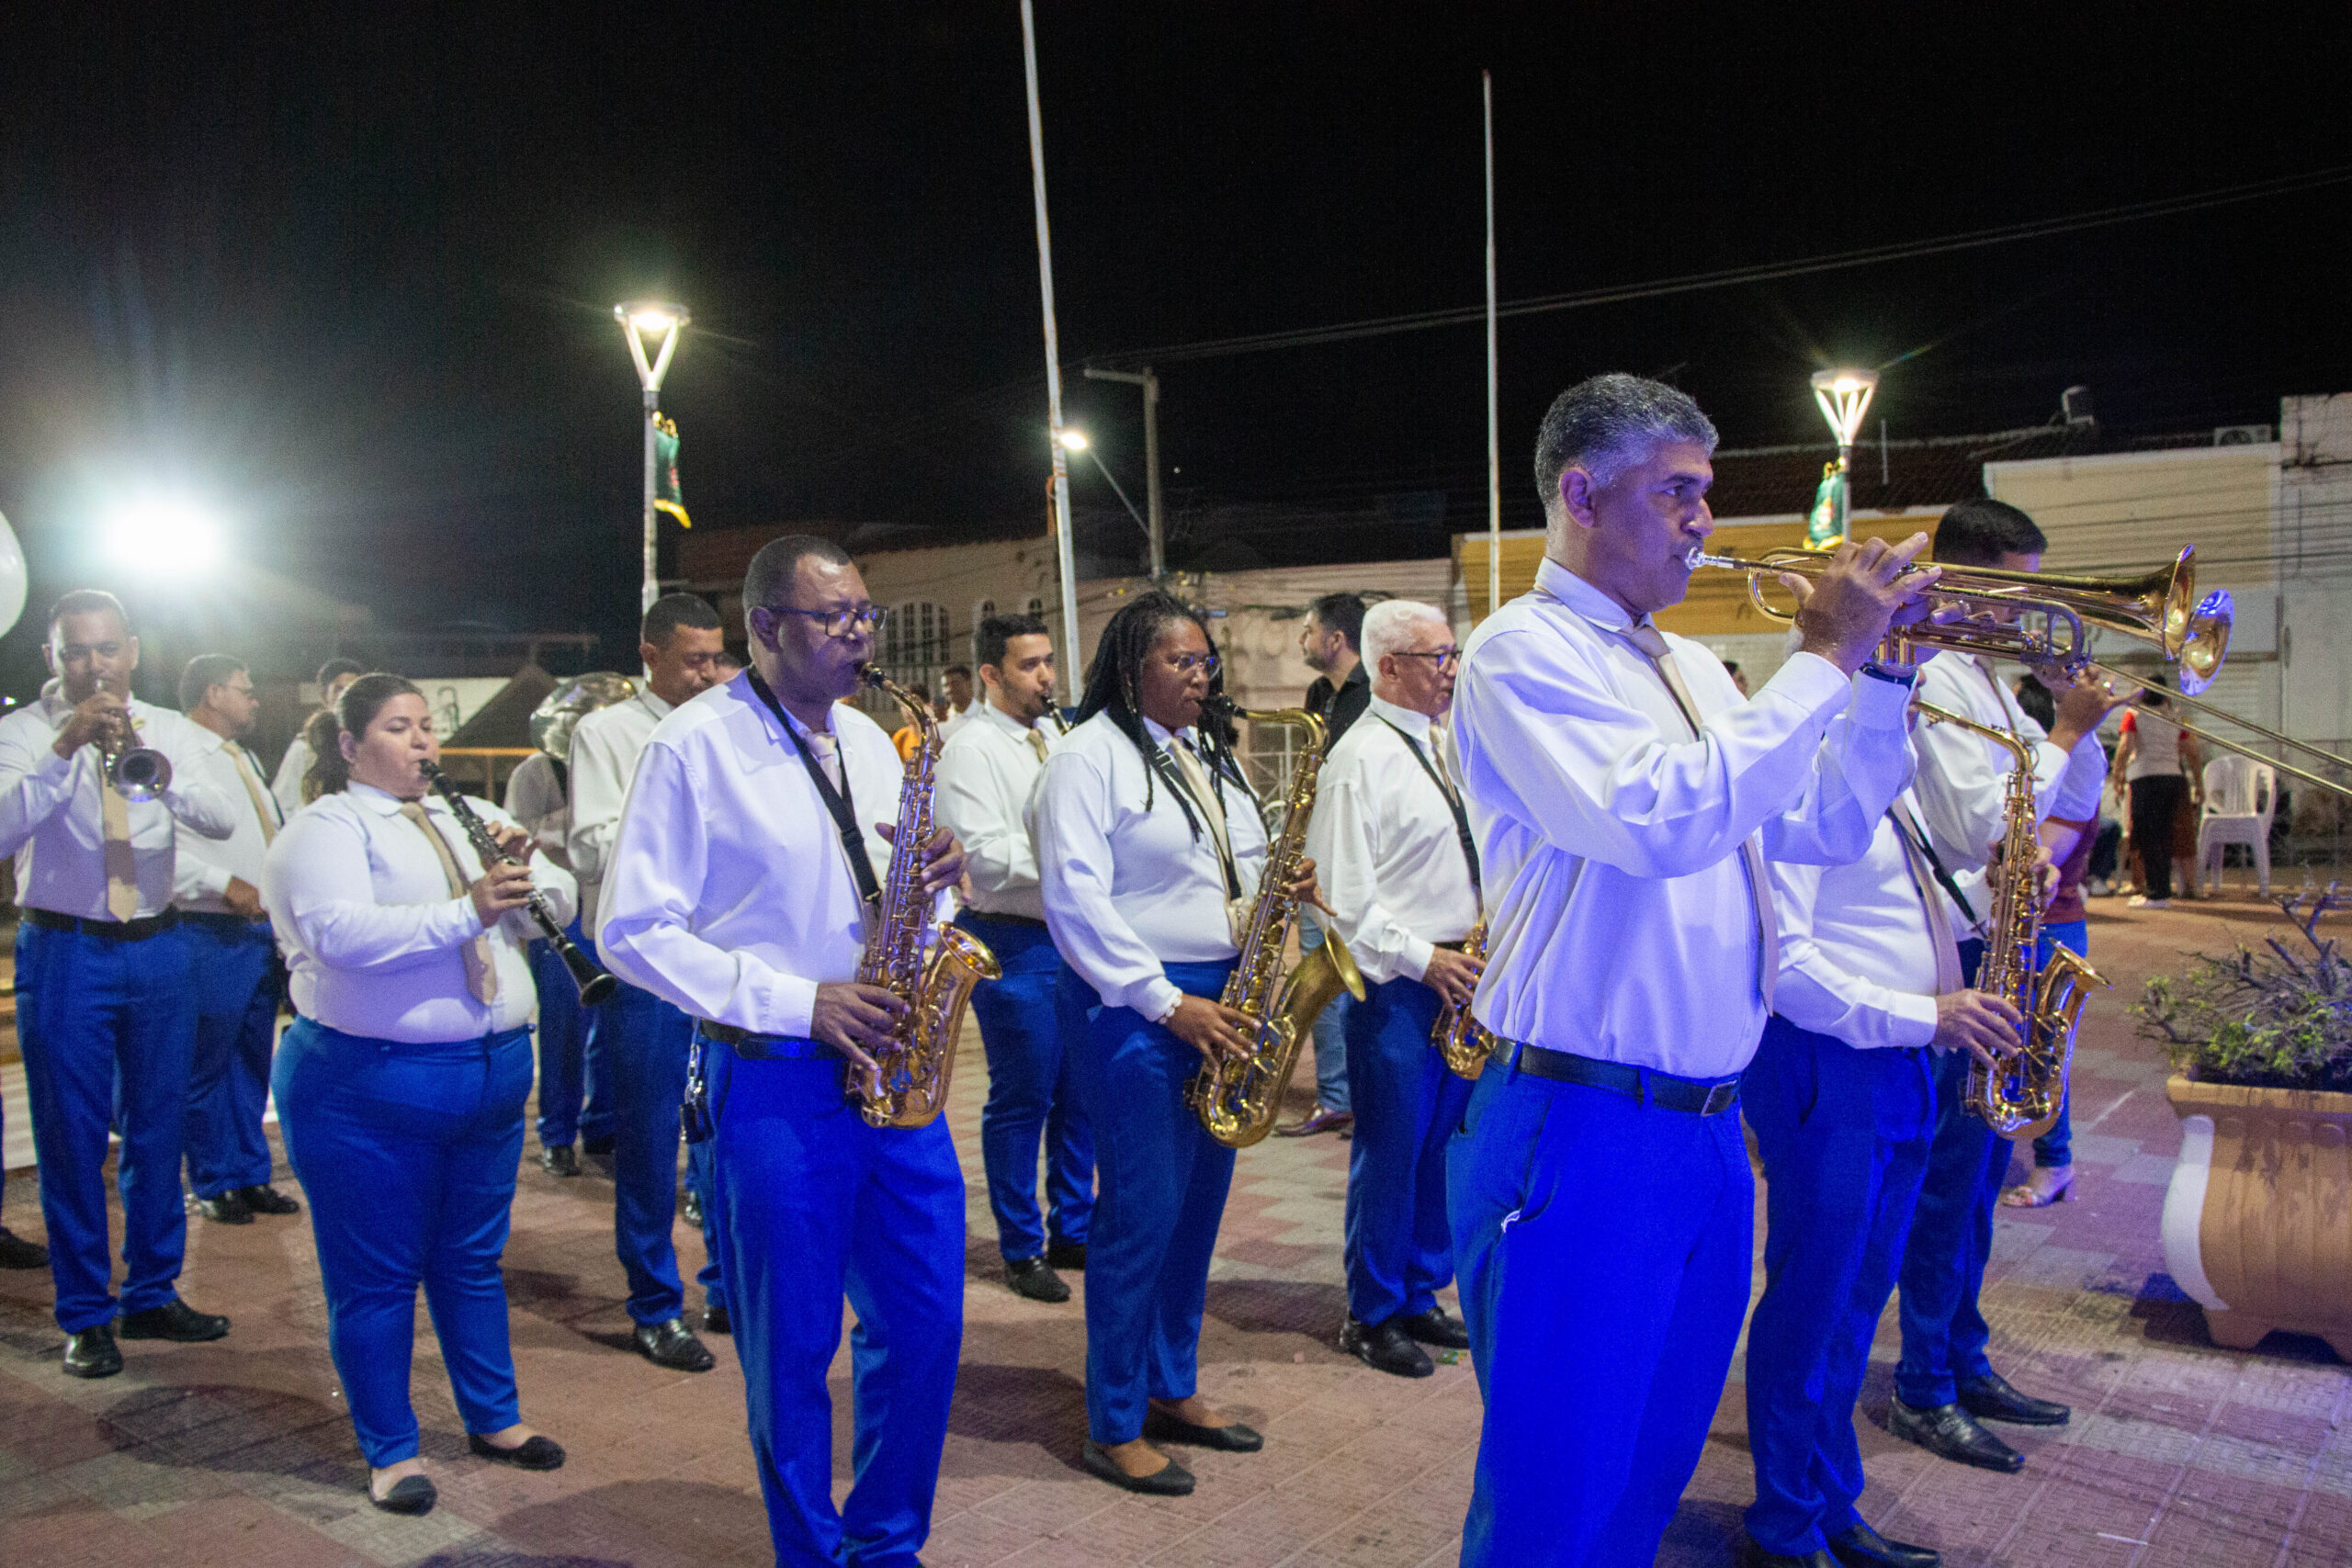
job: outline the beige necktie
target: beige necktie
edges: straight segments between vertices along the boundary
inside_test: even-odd
[[[487,931],[469,940],[461,949],[469,991],[481,1001],[489,1005],[497,1001],[498,988],[494,959]],[[469,890],[447,840],[430,821],[421,802],[403,802],[399,814],[414,823],[433,846],[447,877],[451,894],[465,897]]]
[[[260,823],[266,845],[273,842],[277,827],[277,819],[273,800],[268,797],[248,756],[235,741],[223,743],[253,805]]]
[[[1027,742],[1040,762],[1046,761],[1048,753],[1047,744],[1045,737],[1036,728],[1033,727],[1026,731]]]
[[[1934,881],[1932,869],[1919,846],[1926,841],[1923,830],[1907,807],[1899,802],[1889,809],[1905,849],[1906,866],[1925,908],[1930,941],[1935,950],[1938,995],[1952,994],[1963,988],[1963,975],[1954,930],[1945,898]]]
[[[117,921],[128,922],[135,917],[141,901],[128,811],[129,801],[117,790],[101,764],[99,773],[107,910]]]
[[[1758,936],[1758,988],[1768,1011],[1772,1008],[1780,955],[1777,917],[1770,895],[1768,875],[1759,835],[1751,835],[1740,848]],[[1681,676],[1662,633],[1646,622],[1626,628],[1624,635],[1629,642],[1651,660],[1695,739],[1702,734],[1697,706]]]

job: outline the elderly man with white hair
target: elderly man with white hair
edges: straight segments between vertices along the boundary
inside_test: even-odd
[[[1713,654],[1652,623],[1687,593],[1693,553],[1709,538],[1713,427],[1687,394],[1648,379],[1608,374],[1570,388],[1544,419],[1533,464],[1548,536],[1532,590],[1487,618],[1468,642],[1453,723],[1461,784],[1481,858],[1490,952],[1473,1010],[1497,1042],[1449,1154],[1449,1202],[1464,1311],[1487,1408],[1463,1557],[1465,1566],[1649,1562],[1699,1459],[1748,1300],[1754,1189],[1736,1111],[1741,1074],[1761,1037],[1779,963],[1766,858],[1834,864],[1859,859],[1912,768],[1905,722],[1914,672],[1869,662],[1934,573],[1903,574],[1927,538],[1844,546],[1800,600],[1800,650],[1746,703]]]
[[[1378,1370],[1410,1378],[1431,1375],[1435,1367],[1422,1345],[1466,1348],[1468,1332],[1435,1299],[1454,1275],[1444,1183],[1445,1144],[1459,1124],[1472,1083],[1453,1074],[1431,1045],[1432,1028],[1444,1001],[1467,1002],[1480,966],[1462,950],[1478,915],[1476,853],[1438,728],[1451,706],[1460,651],[1444,614],[1428,604],[1394,600],[1372,607],[1362,624],[1362,661],[1372,673],[1368,710],[1332,749],[1322,769],[1308,841],[1343,940],[1366,981],[1366,1000],[1347,1012],[1345,1033],[1349,1096],[1356,1116],[1345,1212],[1344,1251],[1348,1303],[1340,1346]]]

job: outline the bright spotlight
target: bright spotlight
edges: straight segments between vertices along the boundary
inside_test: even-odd
[[[635,313],[629,319],[629,323],[640,332],[655,333],[667,332],[676,323],[676,318],[667,311],[656,310]]]
[[[1090,445],[1090,439],[1082,431],[1075,429],[1065,429],[1059,433],[1058,439],[1065,449],[1075,452],[1086,450]]]
[[[199,504],[183,496],[145,496],[124,502],[107,521],[103,533],[109,551],[120,562],[150,572],[184,572],[207,569],[219,558],[222,533],[216,519]]]

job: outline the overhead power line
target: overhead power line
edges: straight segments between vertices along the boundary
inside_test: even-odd
[[[1746,285],[2022,242],[2299,193],[2352,182],[2352,165],[2338,166],[2200,192],[1925,239],[1865,247],[1851,251],[1532,298],[1501,304],[1498,315],[1517,317]],[[1171,364],[1441,328],[1484,321],[1483,304],[1304,328],[1240,335],[1100,355],[1086,362],[1103,367]]]

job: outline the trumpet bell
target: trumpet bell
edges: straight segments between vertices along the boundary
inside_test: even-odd
[[[167,790],[174,775],[171,761],[162,751],[145,748],[132,748],[114,756],[107,768],[108,778],[119,794],[130,802],[148,802],[161,797]]]

